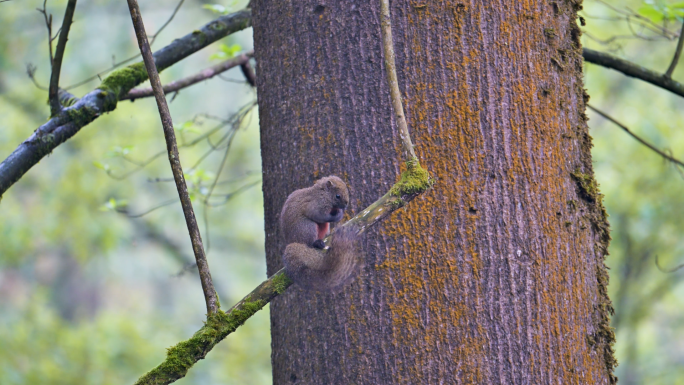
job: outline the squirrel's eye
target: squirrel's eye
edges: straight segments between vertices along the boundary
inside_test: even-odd
[[[340,195],[338,193],[336,196],[336,199],[341,199]]]

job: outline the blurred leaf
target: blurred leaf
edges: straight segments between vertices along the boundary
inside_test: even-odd
[[[223,59],[221,60],[229,59],[233,57],[243,49],[239,44],[235,44],[228,46],[225,44],[220,44],[219,51],[215,53],[210,56],[210,60]]]
[[[206,4],[201,8],[207,9],[216,14],[219,14],[224,15],[230,12],[223,5],[215,4]]]
[[[98,209],[101,211],[113,211],[117,209],[118,208],[124,208],[127,206],[128,202],[127,200],[118,200],[114,198],[110,198],[110,199]]]

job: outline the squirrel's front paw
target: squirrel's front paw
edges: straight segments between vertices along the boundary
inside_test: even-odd
[[[319,239],[315,241],[312,246],[317,249],[321,249],[321,250],[325,248],[325,243],[320,239]]]

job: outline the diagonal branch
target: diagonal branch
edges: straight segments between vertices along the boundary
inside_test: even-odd
[[[52,69],[50,81],[48,98],[51,110],[51,116],[56,116],[62,109],[58,95],[59,80],[62,62],[70,28],[72,22],[77,0],[69,0],[66,9],[62,25],[60,31],[58,42],[56,47],[54,59],[52,63]]]
[[[85,95],[71,107],[63,109],[60,113],[41,126],[26,140],[17,147],[0,165],[0,196],[22,177],[27,171],[58,146],[80,131],[80,129],[105,113],[114,110],[119,99],[125,95],[134,87],[147,80],[147,73],[142,63],[137,63],[111,73],[98,88]],[[251,10],[243,10],[232,14],[222,16],[210,22],[199,29],[181,38],[175,40],[153,54],[157,69],[161,71],[218,40],[233,33],[251,26]]]
[[[678,265],[673,268],[667,269],[664,268],[660,265],[658,255],[656,255],[655,258],[655,262],[656,266],[661,272],[666,273],[673,273],[683,268],[684,268],[684,264],[682,264]]]
[[[631,62],[606,53],[600,52],[583,47],[583,57],[585,61],[619,71],[628,76],[642,80],[669,91],[679,96],[684,97],[684,84],[678,82],[663,74],[653,71]]]
[[[684,22],[680,30],[679,37],[677,45],[674,56],[670,65],[665,74],[666,78],[671,78],[673,72],[678,64],[684,43]]]
[[[684,167],[684,162],[677,159],[660,150],[656,147],[635,134],[631,130],[621,123],[619,122],[609,115],[598,109],[588,104],[586,106],[601,116],[619,127],[639,142],[665,159],[670,162],[680,167]]]
[[[164,93],[166,94],[177,91],[213,77],[219,74],[237,66],[241,66],[249,61],[249,60],[255,53],[251,51],[203,70],[197,74],[175,81],[169,83],[163,86]],[[120,100],[133,100],[146,97],[153,96],[154,93],[152,88],[142,88],[138,89],[132,89]]]
[[[201,236],[184,177],[171,116],[165,97],[164,92],[149,44],[137,0],[127,0],[138,43],[156,100],[162,124],[167,147],[169,160],[183,210],[195,257],[198,268],[207,308],[207,315],[216,314],[220,306],[211,276],[202,241]]]

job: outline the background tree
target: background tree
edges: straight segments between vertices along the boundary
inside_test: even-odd
[[[155,107],[148,98],[133,103],[120,102],[113,113],[99,117],[28,173],[4,195],[0,210],[0,304],[2,383],[119,383],[133,380],[163,359],[164,348],[188,337],[202,325],[204,309],[194,273],[174,277],[192,259],[180,211],[166,205],[136,220],[114,213],[114,209],[135,216],[174,200],[174,190],[167,182],[168,166],[157,160],[140,169],[135,165],[163,150]],[[600,117],[591,120],[596,172],[613,225],[611,291],[616,307],[618,374],[625,383],[674,383],[681,377],[679,361],[684,354],[676,343],[681,332],[681,273],[663,274],[654,264],[655,253],[664,271],[677,266],[682,252],[681,178],[674,167]],[[189,172],[195,203],[207,217],[210,264],[222,277],[215,282],[225,308],[234,303],[264,278],[260,256],[260,194],[231,194],[248,190],[259,173],[256,130],[235,131],[233,112],[248,104],[249,87],[215,80],[184,89],[170,99],[178,134],[190,144],[213,129],[211,114],[221,117],[211,143],[232,138],[229,154],[225,145],[216,151],[204,141],[180,149],[184,165],[206,159]],[[30,71],[36,80],[47,86],[50,73],[44,16],[33,9],[46,7],[45,18],[54,13],[52,36],[57,36],[67,1],[29,3],[13,1],[0,4],[0,108],[3,115],[0,132],[0,154],[10,155],[49,114],[45,104],[47,92],[34,88],[22,73],[27,62],[38,66]],[[616,4],[588,1],[580,14],[586,22],[584,46],[653,70],[667,90],[676,87],[680,66],[665,79],[680,35],[677,4],[632,2]],[[635,133],[664,152],[681,147],[679,98],[647,84],[591,64],[585,68],[592,104],[628,126]],[[121,60],[138,52],[125,3],[103,1],[78,3],[60,77],[60,85],[80,98],[99,84],[97,77],[79,88],[67,87],[111,65],[113,54]],[[270,372],[263,311],[224,344],[220,344],[183,381],[214,381],[242,383],[269,383]],[[142,10],[149,32],[167,25],[152,46],[155,50],[217,18],[194,1],[179,2],[180,9],[168,25],[172,10],[147,1]],[[251,40],[248,32],[228,39],[221,48],[211,48],[184,59],[162,73],[164,83],[191,75],[209,66],[208,56],[232,56],[237,40],[247,53]],[[427,62],[423,59],[400,63],[400,81],[418,76],[410,72]],[[227,200],[225,207],[203,204],[213,181],[217,179],[216,203]],[[315,91],[336,80],[325,77],[308,83]],[[404,20],[423,6],[418,4],[392,16]],[[418,57],[407,45],[398,47],[399,56]],[[415,116],[420,100],[406,103],[409,117]],[[388,173],[372,180],[383,181],[382,191],[393,180]],[[238,69],[222,78],[243,82]],[[562,40],[555,36],[541,46],[549,49]],[[394,34],[399,44],[410,41],[403,31]],[[312,17],[301,33],[305,36],[318,20]],[[545,36],[562,31],[554,26],[544,28]],[[402,91],[418,96],[410,81]],[[333,107],[336,96],[319,101]],[[317,8],[318,16],[325,20],[326,8]],[[509,24],[512,35],[518,34],[517,24]],[[367,74],[369,82],[385,81]],[[559,51],[555,61],[566,64]],[[378,87],[365,86],[350,93]]]

